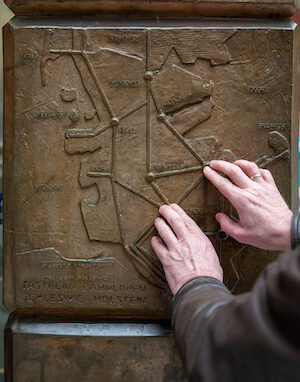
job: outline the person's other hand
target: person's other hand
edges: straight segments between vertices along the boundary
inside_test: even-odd
[[[181,286],[193,278],[200,276],[208,276],[213,277],[221,281],[223,280],[223,271],[220,265],[218,257],[211,242],[205,235],[194,221],[183,210],[180,206],[173,204],[171,206],[165,205],[161,206],[159,211],[163,218],[157,218],[154,223],[160,237],[154,236],[151,241],[152,246],[163,266],[167,281],[174,296]]]
[[[292,213],[285,202],[277,188],[274,180],[270,172],[264,169],[259,169],[255,163],[244,160],[239,160],[233,163],[220,160],[213,160],[203,171],[208,180],[228,199],[237,211],[239,218],[239,223],[222,213],[217,213],[216,218],[220,225],[222,230],[239,242],[252,245],[263,249],[274,250],[282,250],[286,251],[291,249],[291,227]],[[220,171],[229,177],[231,181],[220,175],[217,171]]]

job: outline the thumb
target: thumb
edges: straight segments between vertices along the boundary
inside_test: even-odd
[[[245,231],[240,224],[236,222],[225,214],[223,213],[219,213],[217,214],[216,215],[216,219],[220,225],[222,230],[237,241],[242,242],[244,237]]]

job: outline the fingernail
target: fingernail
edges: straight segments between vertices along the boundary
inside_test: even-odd
[[[217,161],[213,160],[209,162],[209,166],[211,166],[215,164],[216,162]]]
[[[171,204],[170,207],[174,210],[178,210],[179,206],[176,204]]]

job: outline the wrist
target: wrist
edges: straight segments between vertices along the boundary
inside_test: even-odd
[[[172,283],[169,282],[169,284],[172,294],[175,296],[179,289],[181,289],[183,285],[184,285],[193,279],[194,279],[200,276],[201,275],[195,272],[191,272],[193,273],[189,273],[186,275],[179,278],[181,279],[176,280]]]
[[[200,272],[192,272],[185,275],[175,282],[171,284],[169,284],[173,295],[175,295],[178,291],[180,289],[187,283],[192,280],[199,277],[206,277],[213,278],[221,282],[223,282],[223,273],[222,268],[220,271],[214,270],[203,270]]]
[[[289,211],[283,224],[283,228],[281,232],[279,246],[279,250],[286,251],[290,251],[292,246],[292,236],[294,236],[294,230],[292,229],[293,221],[293,215],[292,211]],[[300,240],[299,236],[300,232],[298,232],[298,240]]]

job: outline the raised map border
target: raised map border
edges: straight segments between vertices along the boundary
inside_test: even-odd
[[[300,7],[300,0],[233,0],[169,0],[103,0],[105,1],[96,0],[4,0],[8,7],[18,16],[65,16],[67,11],[68,16],[83,15],[91,16],[105,15],[112,16],[121,14],[125,16],[161,16],[165,17],[178,16],[193,16],[238,17],[288,17],[293,15]]]

